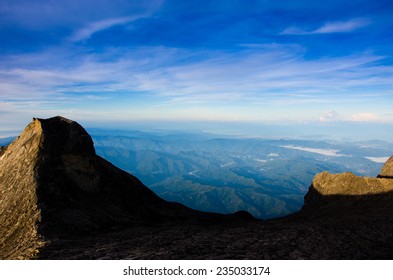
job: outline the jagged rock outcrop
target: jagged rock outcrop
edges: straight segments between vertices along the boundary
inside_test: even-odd
[[[384,178],[376,178],[360,177],[348,172],[340,174],[331,174],[327,172],[323,172],[316,175],[304,200],[304,205],[300,214],[309,218],[325,216],[340,219],[353,220],[359,217],[363,218],[367,216],[380,217],[393,216],[393,208],[387,207],[393,200],[393,180]]]
[[[384,178],[393,179],[393,156],[387,160],[382,169],[380,174],[377,176],[380,178]]]

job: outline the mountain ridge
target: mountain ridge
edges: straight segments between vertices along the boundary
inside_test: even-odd
[[[303,199],[314,176],[320,172],[326,171],[337,173],[349,171],[362,176],[376,177],[381,170],[383,163],[370,160],[368,156],[375,156],[376,160],[380,156],[389,154],[393,150],[393,146],[386,143],[370,147],[370,143],[358,142],[331,142],[311,140],[275,140],[220,138],[219,134],[213,138],[203,139],[204,134],[191,135],[187,133],[163,138],[161,134],[133,132],[129,134],[111,136],[111,130],[101,131],[101,137],[88,130],[92,135],[97,153],[117,166],[139,178],[147,186],[164,199],[179,202],[191,208],[210,212],[229,213],[239,210],[246,210],[259,219],[270,219],[285,216],[300,210],[303,204]],[[328,156],[337,150],[342,156]],[[303,147],[302,149],[282,148],[292,146]]]
[[[246,212],[225,215],[200,212],[176,203],[168,202],[158,197],[135,177],[121,170],[102,158],[96,155],[92,139],[85,129],[75,122],[61,117],[47,119],[34,119],[12,143],[0,151],[0,259],[47,259],[154,258],[165,259],[178,258],[219,259],[258,258],[285,259],[300,258],[324,259],[347,258],[391,258],[393,246],[389,242],[393,237],[393,211],[390,206],[393,199],[393,181],[390,177],[391,157],[380,172],[384,178],[373,178],[361,177],[348,173],[341,174],[319,173],[314,179],[305,198],[304,206],[298,213],[279,219],[268,221],[257,221]],[[359,244],[353,240],[354,235],[364,243]]]

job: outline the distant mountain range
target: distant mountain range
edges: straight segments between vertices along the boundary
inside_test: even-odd
[[[273,139],[242,138],[216,135],[212,134],[156,131],[145,132],[137,131],[116,131],[91,129],[97,153],[124,170],[133,174],[160,196],[168,200],[178,202],[197,210],[224,213],[245,210],[262,219],[284,216],[299,210],[303,204],[303,198],[313,177],[319,172],[326,171],[337,173],[348,171],[364,176],[376,176],[393,149],[393,144],[380,141],[358,142]]]
[[[0,150],[0,259],[322,259],[393,259],[393,210],[391,206],[393,201],[393,156],[388,160],[376,178],[358,176],[352,173],[332,174],[325,171],[315,176],[304,198],[304,204],[301,210],[283,218],[264,221],[253,218],[248,212],[242,211],[227,215],[196,211],[180,204],[161,199],[135,177],[118,168],[96,154],[92,139],[85,129],[75,122],[61,117],[47,119],[34,119],[12,143]],[[280,143],[282,151],[263,150],[267,157],[280,157],[280,151],[309,152],[313,149],[323,149],[307,145]],[[262,161],[268,159],[254,152],[255,156],[237,160],[234,164],[218,159],[212,167],[226,168],[247,159],[253,161],[254,157]],[[215,143],[218,154],[223,154],[233,144],[224,139],[213,140],[208,143]],[[324,147],[324,153],[346,154],[344,150]],[[252,139],[248,144],[250,152],[254,150]],[[222,159],[237,159],[232,153]],[[247,187],[242,180],[235,188]],[[245,145],[240,145],[237,149],[245,150]],[[231,176],[227,183],[234,184]],[[232,170],[225,174],[237,173]],[[289,173],[285,169],[282,174]],[[280,192],[288,188],[284,186]]]

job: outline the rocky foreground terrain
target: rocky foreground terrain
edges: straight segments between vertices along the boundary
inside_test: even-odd
[[[350,173],[338,174],[320,173],[314,179],[305,198],[304,208],[297,213],[281,219],[263,221],[255,219],[245,212],[240,212],[229,215],[206,213],[192,210],[182,205],[165,201],[158,197],[133,176],[117,168],[107,161],[96,155],[91,138],[79,124],[61,117],[46,119],[34,119],[17,139],[7,147],[0,150],[0,259],[393,259],[393,157],[388,160],[377,178],[358,177]]]

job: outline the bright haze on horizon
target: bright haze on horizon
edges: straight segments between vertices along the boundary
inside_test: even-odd
[[[392,139],[393,118],[393,1],[356,0],[350,1],[237,1],[233,0],[209,1],[154,0],[140,1],[65,0],[59,1],[1,0],[0,12],[0,137],[6,136],[7,131],[21,131],[33,116],[42,118],[61,115],[91,127],[110,126],[114,123],[125,128],[135,122],[160,127],[162,122],[175,124],[181,122],[183,127],[206,127],[220,132],[220,125],[239,129],[239,133],[265,135],[269,130],[259,133],[258,125],[284,126],[281,135],[291,126],[299,135],[318,134],[333,134],[343,137]],[[244,128],[251,124],[248,133]]]

